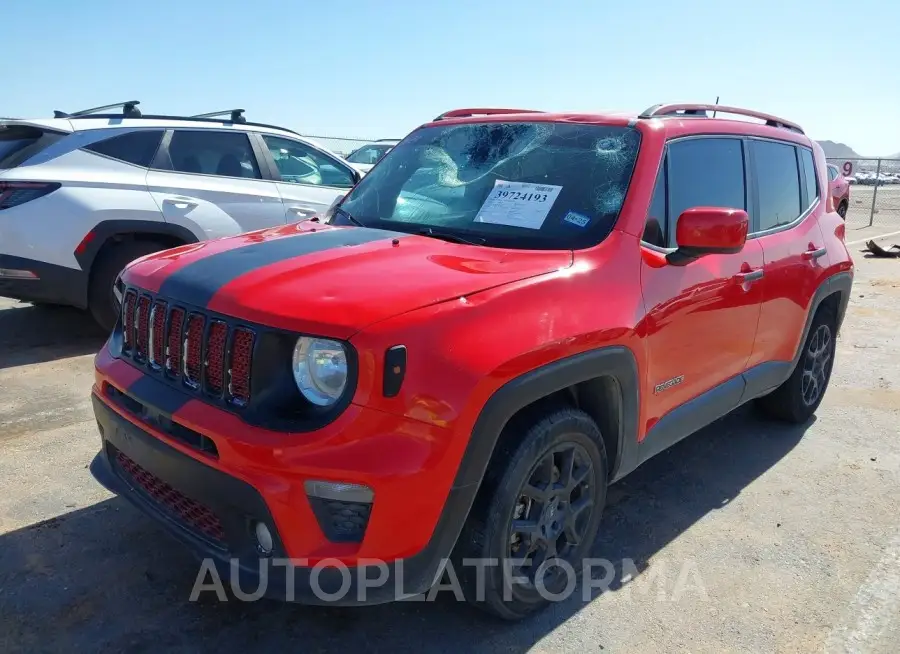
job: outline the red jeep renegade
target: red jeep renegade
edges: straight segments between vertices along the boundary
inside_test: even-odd
[[[833,204],[823,151],[797,125],[767,114],[726,106],[657,105],[636,116],[557,114],[521,110],[471,109],[448,112],[412,132],[323,217],[150,255],[128,265],[117,282],[123,299],[120,320],[97,358],[93,402],[103,444],[92,468],[98,480],[154,517],[243,591],[255,590],[265,561],[286,563],[266,572],[266,595],[312,603],[376,603],[425,592],[451,568],[468,601],[508,619],[520,618],[545,605],[572,571],[580,571],[597,535],[608,486],[666,448],[751,400],[772,417],[797,423],[808,420],[824,397],[834,361],[835,343],[851,291],[853,264],[844,240],[844,225]]]

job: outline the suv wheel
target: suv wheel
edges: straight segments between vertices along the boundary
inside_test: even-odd
[[[778,388],[769,394],[757,400],[757,405],[766,415],[781,420],[798,424],[804,423],[815,413],[823,398],[830,380],[836,348],[835,317],[830,307],[823,306],[818,310],[808,333],[800,359],[791,377]]]
[[[605,503],[608,478],[606,454],[598,427],[585,412],[569,408],[558,408],[529,421],[520,421],[507,427],[474,506],[460,536],[453,559],[453,570],[457,573],[465,598],[475,606],[507,620],[518,620],[548,605],[554,596],[563,599],[571,594],[580,575],[584,560],[594,543]],[[473,559],[485,562],[474,565]]]
[[[113,292],[115,281],[118,275],[129,263],[143,256],[166,249],[165,245],[149,241],[124,241],[102,253],[92,267],[91,278],[89,290],[89,309],[95,321],[106,331],[110,331],[114,328],[120,310],[119,303]]]

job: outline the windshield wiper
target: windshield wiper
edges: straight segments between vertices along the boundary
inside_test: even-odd
[[[339,206],[333,208],[333,213],[343,215],[349,221],[353,224],[360,227],[365,227],[365,225],[357,219],[350,214],[350,213]]]
[[[472,245],[483,245],[486,241],[484,238],[467,238],[451,233],[435,231],[431,227],[417,230],[416,234],[435,238],[451,242]]]

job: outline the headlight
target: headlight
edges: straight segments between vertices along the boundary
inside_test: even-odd
[[[294,378],[298,388],[307,400],[318,406],[330,406],[340,398],[347,386],[348,374],[347,354],[342,344],[334,340],[308,337],[300,337],[294,349],[292,366]]]

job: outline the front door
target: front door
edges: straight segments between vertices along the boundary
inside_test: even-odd
[[[354,186],[356,179],[354,171],[350,166],[299,140],[270,135],[262,135],[261,139],[264,144],[266,154],[275,170],[273,174],[278,180],[277,187],[283,199],[287,222],[296,222],[325,212],[335,200],[345,194]]]
[[[742,375],[752,352],[759,317],[761,294],[759,284],[763,271],[763,256],[761,244],[749,240],[740,253],[709,255],[682,266],[658,265],[659,256],[644,256],[641,271],[641,284],[646,313],[642,326],[646,341],[647,373],[642,434],[646,435],[648,449],[657,451],[735,408],[740,402],[743,391]],[[676,218],[688,208],[704,206],[746,209],[747,199],[744,169],[744,147],[740,138],[706,137],[672,141],[667,147],[666,159],[659,175],[642,247],[647,253],[675,247]]]

